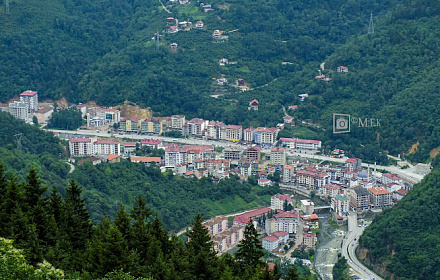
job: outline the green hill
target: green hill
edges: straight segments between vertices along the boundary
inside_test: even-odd
[[[439,180],[440,176],[440,169],[437,168],[411,191],[395,206],[379,215],[365,231],[359,240],[360,246],[358,253],[365,262],[370,265],[383,275],[389,276],[393,279],[440,279],[439,265],[440,223],[437,212],[439,208],[440,192]]]
[[[169,13],[164,10],[159,1],[106,1],[75,0],[55,1],[10,1],[10,14],[0,11],[1,43],[5,50],[0,53],[0,100],[4,101],[28,88],[36,89],[42,98],[58,98],[63,96],[72,102],[96,101],[102,105],[115,105],[127,100],[152,108],[156,115],[182,114],[247,126],[272,126],[281,121],[283,114],[282,106],[300,104],[297,115],[300,131],[308,130],[324,141],[324,148],[341,148],[368,161],[387,162],[386,157],[378,151],[396,153],[407,152],[412,145],[419,141],[418,149],[410,158],[415,161],[427,161],[432,148],[437,148],[438,128],[435,116],[438,111],[438,27],[439,4],[435,1],[390,0],[386,1],[296,1],[270,0],[266,1],[218,0],[212,2],[213,11],[204,12],[199,3],[194,1],[187,5],[174,5],[164,1]],[[358,117],[381,118],[382,127],[367,129],[354,129],[350,135],[332,135],[332,113],[348,113]],[[193,29],[172,34],[166,33],[166,19],[169,15],[183,21],[204,20],[204,29]],[[209,96],[216,91],[211,79],[223,76],[228,79],[229,85],[217,99]],[[328,84],[314,79],[322,62],[326,62],[323,74],[333,79]],[[241,77],[252,90],[244,92],[238,91],[233,85]],[[230,38],[219,41],[212,40],[211,33],[217,29],[222,31]],[[259,112],[247,110],[248,102],[256,97],[260,102]],[[370,11],[374,13],[375,33],[367,35]],[[224,66],[218,66],[218,60],[223,57],[237,63]],[[339,65],[346,65],[350,72],[344,75],[335,71]],[[159,50],[152,38],[157,30],[161,35]],[[298,94],[307,92],[311,96],[303,102],[298,102]],[[170,52],[168,45],[174,42],[178,44],[178,52]],[[301,120],[316,123],[320,128],[300,123]]]

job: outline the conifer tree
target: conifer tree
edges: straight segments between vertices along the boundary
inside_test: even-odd
[[[293,265],[291,265],[288,270],[287,275],[282,279],[289,280],[300,280],[299,273],[297,271],[296,267]]]
[[[217,275],[216,264],[217,259],[216,254],[213,247],[213,243],[207,229],[203,225],[203,217],[198,213],[191,227],[191,231],[187,233],[189,240],[186,244],[189,264],[189,270],[192,275],[197,279],[218,279]]]
[[[241,263],[244,268],[255,268],[263,263],[260,259],[264,256],[263,249],[261,244],[258,238],[258,234],[251,220],[246,226],[244,232],[244,238],[238,246],[238,250],[235,256],[237,260]]]

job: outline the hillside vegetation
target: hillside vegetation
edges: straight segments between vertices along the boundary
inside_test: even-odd
[[[366,229],[360,240],[360,255],[365,256],[364,261],[374,267],[376,271],[387,276],[391,276],[395,279],[440,279],[439,265],[440,223],[438,215],[440,196],[440,170],[437,165],[435,170],[427,176],[395,206],[376,217],[372,224]],[[436,161],[440,160],[437,155]]]
[[[167,13],[157,1],[118,0],[114,1],[67,0],[57,1],[16,0],[10,2],[10,14],[0,17],[1,42],[5,49],[0,55],[0,63],[5,66],[0,71],[0,98],[2,102],[28,88],[36,89],[42,98],[58,98],[63,96],[72,102],[86,102],[93,99],[101,105],[116,105],[128,100],[152,109],[156,115],[182,114],[247,126],[272,126],[281,121],[283,114],[282,106],[300,104],[296,117],[319,125],[309,127],[328,149],[341,148],[365,160],[386,163],[387,159],[381,151],[396,154],[408,151],[412,144],[420,140],[420,146],[409,158],[415,161],[426,161],[439,136],[439,129],[434,116],[439,113],[438,80],[439,50],[438,45],[439,3],[435,1],[388,0],[384,1],[294,1],[270,0],[266,1],[218,0],[211,2],[214,11],[204,12],[195,0],[187,5],[171,5],[164,1],[171,13]],[[381,128],[353,128],[349,135],[332,135],[332,113],[349,113],[356,117],[381,119]],[[172,34],[165,33],[166,19],[170,16],[192,22],[203,20],[206,27]],[[209,97],[214,90],[211,79],[224,76],[230,81],[225,93],[217,98]],[[330,83],[314,80],[323,61],[326,65],[323,74],[333,79]],[[233,87],[237,78],[243,78],[252,91],[242,92]],[[223,31],[229,38],[220,42],[212,40],[211,33],[216,29]],[[259,112],[246,110],[248,103],[256,97],[260,102]],[[367,34],[370,10],[374,13],[375,34]],[[157,30],[162,35],[159,50],[151,39]],[[344,75],[334,72],[339,65],[346,65],[350,72]],[[219,67],[218,60],[224,57],[237,63]],[[301,103],[297,99],[300,93],[309,93],[310,97]],[[170,52],[168,45],[173,42],[179,43],[177,52]]]

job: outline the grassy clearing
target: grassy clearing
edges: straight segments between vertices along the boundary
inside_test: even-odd
[[[271,196],[269,195],[265,195],[258,198],[249,203],[243,200],[240,196],[236,195],[233,200],[223,201],[218,201],[214,202],[208,199],[202,201],[203,205],[207,207],[210,215],[213,216],[227,214],[243,210],[264,206],[269,204]]]

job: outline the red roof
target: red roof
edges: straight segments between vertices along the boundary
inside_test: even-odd
[[[270,242],[273,242],[278,241],[278,237],[274,236],[267,236],[266,238],[265,236],[262,240]]]
[[[275,266],[275,263],[269,262],[267,263],[268,265],[269,270],[273,270]]]
[[[405,195],[409,192],[408,191],[403,189],[399,189],[398,191],[397,189],[397,192],[403,195]]]
[[[390,193],[386,188],[382,187],[377,187],[375,188],[369,188],[368,190],[375,195],[381,195],[390,194]]]
[[[340,66],[337,68],[344,69],[348,69],[348,68],[344,66]]]
[[[279,218],[290,218],[297,219],[299,217],[299,213],[295,211],[293,212],[284,211],[280,211],[280,213],[275,214],[274,217]]]
[[[319,218],[317,214],[312,214],[309,216],[309,220],[317,220]]]
[[[354,163],[358,160],[360,159],[357,158],[350,158],[346,160],[346,163]]]
[[[267,213],[270,211],[272,211],[273,210],[267,207],[264,207],[245,213],[244,214],[235,216],[234,221],[242,224],[246,224],[249,222],[250,218],[262,215],[263,214]]]
[[[33,96],[38,93],[35,91],[27,90],[20,94],[20,96]]]
[[[81,108],[82,107],[86,107],[86,104],[80,104],[75,107],[77,107]]]
[[[289,235],[289,233],[281,231],[279,231],[271,233],[272,236],[275,236],[279,238],[280,237],[284,236]]]
[[[279,200],[290,201],[291,201],[291,197],[287,195],[277,194],[271,197],[274,198],[278,198]]]
[[[267,132],[272,133],[276,131],[278,129],[274,127],[270,128],[264,127],[259,127],[254,131],[261,132]]]
[[[106,108],[98,107],[98,110],[104,111],[115,112],[119,110],[111,108]]]
[[[322,187],[332,189],[336,190],[341,188],[337,185],[331,184],[327,184]]]
[[[124,143],[124,147],[136,147],[136,143],[132,142],[126,142],[128,143]]]
[[[293,105],[289,106],[289,109],[296,109],[299,107],[296,105]]]
[[[91,139],[89,138],[71,138],[70,137],[69,142],[74,143],[82,143],[91,142]]]
[[[99,140],[97,141],[96,141],[92,144],[109,144],[111,145],[120,144],[120,143],[116,141],[106,140]]]
[[[265,178],[261,179],[257,179],[257,181],[263,183],[270,182],[270,180]]]
[[[136,117],[126,117],[124,118],[123,118],[121,122],[127,122],[125,121],[130,120],[132,122],[136,122],[136,123],[140,121],[142,119],[140,119]]]
[[[386,173],[382,175],[394,181],[398,181],[402,179],[401,178],[393,174],[389,173]]]
[[[295,142],[295,139],[291,138],[285,138],[281,137],[280,140],[280,141],[285,142]]]
[[[146,145],[158,145],[163,142],[159,140],[146,139],[142,141],[141,144]]]
[[[318,144],[322,141],[314,140],[300,139],[296,139],[294,140],[298,143],[311,144]]]
[[[271,150],[271,152],[283,152],[286,150],[284,148],[280,147],[273,147]]]
[[[243,128],[241,127],[243,126],[237,125],[227,125],[226,129],[235,129],[233,130],[238,129],[238,130]]]
[[[258,105],[259,104],[258,100],[254,99],[249,103],[252,104],[256,103]]]
[[[304,233],[303,237],[306,238],[315,238],[316,236],[316,234],[314,233],[307,232],[309,233]]]
[[[111,155],[107,155],[108,160],[112,160],[121,157],[119,155],[115,155],[109,154]]]
[[[190,175],[194,175],[194,172],[192,171],[188,171],[184,174],[188,176]]]

